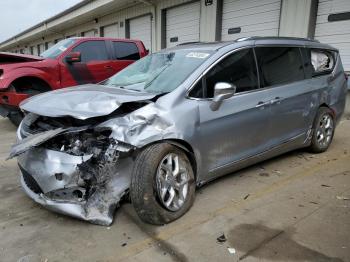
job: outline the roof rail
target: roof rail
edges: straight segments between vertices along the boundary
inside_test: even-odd
[[[242,37],[235,40],[237,42],[239,42],[249,40],[255,40],[272,39],[279,40],[277,39],[286,40],[301,40],[305,41],[318,42],[319,44],[319,41],[315,39],[307,38],[291,37],[287,37],[269,36],[250,36],[248,37]]]
[[[197,41],[194,41],[190,42],[186,42],[178,44],[177,46],[187,45],[192,44],[197,44],[202,43],[204,42]]]
[[[252,36],[248,37],[242,37],[235,40],[236,41],[238,42],[252,39],[256,38],[256,36]]]

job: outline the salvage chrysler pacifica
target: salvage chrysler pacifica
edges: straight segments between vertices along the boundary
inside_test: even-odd
[[[20,105],[26,115],[17,132],[18,141],[12,148],[9,158],[17,157],[23,188],[29,197],[49,209],[97,224],[108,225],[112,223],[116,208],[123,199],[130,199],[137,213],[143,221],[153,224],[163,224],[171,222],[185,214],[194,202],[196,188],[220,176],[294,149],[305,148],[316,153],[324,152],[330,146],[336,126],[344,111],[346,92],[346,80],[338,50],[316,41],[294,38],[252,37],[229,42],[184,44],[146,56],[100,84],[90,84],[45,93],[29,98]]]

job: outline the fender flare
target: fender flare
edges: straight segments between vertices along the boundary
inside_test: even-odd
[[[11,84],[15,81],[20,78],[26,77],[30,77],[39,79],[48,85],[53,90],[56,85],[52,80],[50,75],[46,72],[45,71],[34,68],[26,67],[28,68],[24,67],[23,68],[15,69],[7,74],[3,80],[3,87],[5,88],[9,88]]]

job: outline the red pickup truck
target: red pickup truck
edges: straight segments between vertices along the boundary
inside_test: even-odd
[[[22,118],[22,114],[18,107],[20,102],[28,97],[36,94],[61,88],[90,83],[97,83],[113,75],[133,62],[148,54],[148,52],[141,41],[134,40],[91,37],[78,37],[63,40],[41,54],[41,56],[37,56],[0,52],[0,115],[4,117],[8,117],[14,124],[18,125]]]

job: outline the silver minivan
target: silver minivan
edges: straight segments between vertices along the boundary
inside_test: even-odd
[[[143,221],[153,224],[169,223],[186,213],[194,202],[196,188],[216,178],[247,166],[297,148],[304,148],[316,153],[324,152],[330,146],[336,126],[344,111],[346,95],[346,80],[338,50],[330,46],[309,39],[266,37],[251,37],[229,42],[203,43],[188,43],[148,55],[100,84],[92,84],[49,92],[28,99],[20,106],[26,115],[18,130],[18,141],[13,147],[9,157],[18,157],[22,185],[26,193],[35,201],[52,210],[97,224],[108,225],[112,223],[116,208],[124,198],[131,201],[137,213]]]

